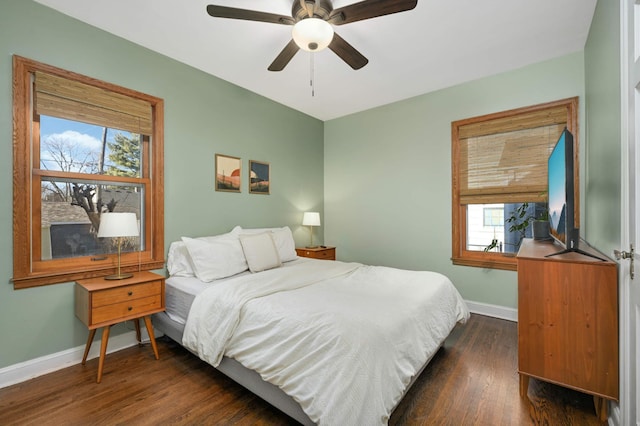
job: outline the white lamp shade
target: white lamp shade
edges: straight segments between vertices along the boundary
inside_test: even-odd
[[[293,27],[292,36],[296,44],[302,49],[309,52],[316,52],[325,49],[332,41],[334,32],[332,26],[327,22],[318,18],[306,18],[296,23]]]
[[[131,237],[139,235],[139,231],[137,219],[135,213],[121,212],[118,213],[110,212],[100,214],[100,223],[98,233],[98,238],[111,237]]]
[[[320,218],[320,214],[317,212],[305,212],[303,216],[302,226],[321,226]]]

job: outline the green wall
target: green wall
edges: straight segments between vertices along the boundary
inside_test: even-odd
[[[325,242],[336,246],[339,259],[411,269],[430,269],[448,275],[466,300],[515,308],[517,304],[516,272],[451,265],[451,121],[576,96],[580,97],[580,124],[584,123],[584,75],[583,56],[580,52],[520,69],[471,82],[345,117],[325,122]]]
[[[74,317],[73,285],[69,283],[16,291],[10,282],[12,272],[12,55],[16,54],[163,98],[165,102],[165,251],[171,242],[183,236],[209,235],[227,231],[235,225],[253,227],[290,225],[299,244],[307,243],[308,231],[300,225],[303,210],[323,211],[323,126],[322,122],[158,54],[77,21],[31,1],[3,0],[0,15],[0,199],[0,269],[2,275],[0,286],[0,356],[0,368],[83,345],[87,335],[86,327]],[[242,157],[244,190],[241,194],[215,192],[213,188],[215,152]],[[271,163],[272,195],[248,194],[246,188],[248,163],[250,159]],[[121,326],[115,331],[120,334],[125,328]]]
[[[620,66],[620,2],[612,0],[600,0],[597,5],[585,48],[586,114],[586,196],[587,202],[585,220],[583,221],[584,235],[589,242],[611,257],[612,250],[620,248],[621,214],[618,207],[621,203],[621,129]]]

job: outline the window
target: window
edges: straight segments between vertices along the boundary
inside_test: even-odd
[[[504,208],[501,206],[483,206],[483,227],[490,227],[503,226],[504,222]]]
[[[546,211],[547,159],[565,125],[574,135],[575,164],[578,164],[577,110],[578,97],[452,122],[452,250],[452,260],[454,264],[512,270],[516,269],[515,255],[523,238],[531,236],[529,222]],[[575,186],[576,206],[579,206],[578,171],[576,166]],[[576,223],[579,223],[579,209],[576,209]]]
[[[111,274],[115,271],[117,246],[111,241],[96,238],[102,212],[134,212],[139,221],[140,236],[123,242],[122,270],[145,270],[162,268],[164,263],[163,197],[163,100],[14,55],[14,204],[13,208],[14,224],[14,288],[25,288]]]

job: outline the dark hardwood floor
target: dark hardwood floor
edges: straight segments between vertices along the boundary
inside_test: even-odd
[[[88,361],[86,366],[77,365],[0,390],[0,425],[96,425],[100,424],[145,425],[187,424],[206,425],[291,425],[294,421],[238,385],[166,337],[158,340],[160,360],[155,360],[150,347],[133,347],[107,356],[101,385],[95,383],[98,359]],[[472,314],[471,320],[465,326],[457,326],[391,417],[390,425],[598,425],[591,396],[531,379],[527,401],[519,398],[516,323]]]

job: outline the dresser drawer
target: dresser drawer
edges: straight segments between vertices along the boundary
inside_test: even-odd
[[[138,317],[162,310],[162,299],[160,293],[152,296],[133,299],[126,301],[92,308],[91,319],[91,323],[95,325],[107,322],[111,322],[115,319],[120,321],[128,318]]]
[[[107,289],[93,292],[92,297],[92,305],[94,309],[98,307],[114,304],[151,296],[159,296],[162,291],[162,281],[152,281],[147,283],[135,284],[126,286]]]

